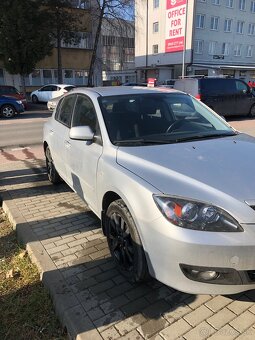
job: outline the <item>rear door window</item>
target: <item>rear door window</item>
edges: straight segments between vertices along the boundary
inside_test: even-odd
[[[73,111],[76,97],[76,95],[72,95],[65,97],[62,101],[60,105],[59,110],[57,113],[56,119],[61,123],[70,128],[71,124],[72,116]]]

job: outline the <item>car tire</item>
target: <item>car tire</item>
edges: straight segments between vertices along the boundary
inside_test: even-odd
[[[35,105],[36,104],[40,101],[38,101],[38,97],[36,95],[32,95],[32,101]]]
[[[254,118],[255,118],[255,105],[252,105],[252,106],[249,113],[249,117]]]
[[[50,150],[48,146],[47,146],[45,151],[46,163],[46,168],[49,181],[53,184],[57,184],[61,182],[61,178],[56,169],[54,165]]]
[[[133,219],[128,209],[123,200],[119,199],[111,203],[108,208],[106,213],[105,228],[109,249],[114,260],[121,272],[129,279],[135,282],[141,282],[149,279],[149,274],[146,259],[141,240]]]
[[[0,112],[1,116],[3,116],[5,118],[11,118],[15,115],[16,111],[14,107],[15,106],[13,106],[9,104],[6,104],[2,106]]]

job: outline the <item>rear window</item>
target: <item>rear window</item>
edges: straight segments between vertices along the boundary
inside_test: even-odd
[[[216,78],[218,79],[200,79],[200,90],[203,95],[211,95],[226,94],[235,93],[236,91],[236,87],[235,80],[233,79],[220,79]]]
[[[0,94],[17,94],[19,93],[17,89],[14,87],[0,87]]]
[[[66,86],[64,89],[69,92],[71,90],[75,88],[74,86]]]

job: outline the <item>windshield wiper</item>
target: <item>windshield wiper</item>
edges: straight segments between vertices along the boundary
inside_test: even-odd
[[[176,138],[175,141],[175,142],[192,141],[207,139],[216,138],[220,138],[225,137],[234,136],[238,134],[238,132],[230,132],[228,133],[221,133],[205,134],[192,136]]]
[[[160,140],[154,139],[147,139],[141,138],[139,139],[131,139],[116,141],[112,142],[116,145],[131,145],[135,144],[139,145],[154,144],[168,144],[176,141],[161,139]]]

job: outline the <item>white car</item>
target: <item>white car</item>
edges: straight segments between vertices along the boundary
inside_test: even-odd
[[[146,279],[149,274],[164,283],[181,291],[197,294],[232,294],[255,288],[255,183],[254,179],[255,159],[255,139],[231,128],[223,119],[202,103],[191,96],[175,90],[155,88],[133,88],[123,87],[76,89],[61,98],[52,116],[44,126],[44,146],[48,178],[54,184],[62,178],[89,206],[102,222],[102,229],[107,238],[111,254],[121,270],[137,282]]]
[[[66,93],[68,92],[76,86],[65,84],[48,84],[32,92],[30,96],[33,103],[44,102],[48,102],[50,99],[61,96]]]

